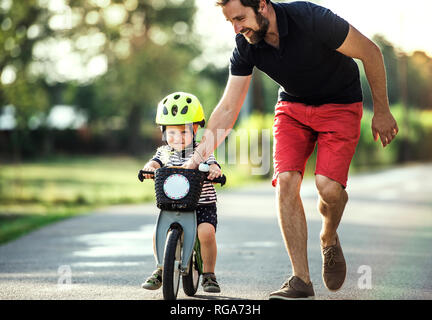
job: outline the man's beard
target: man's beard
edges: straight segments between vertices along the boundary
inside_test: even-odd
[[[252,34],[249,38],[245,37],[248,42],[252,44],[256,44],[263,40],[268,30],[269,26],[269,20],[262,15],[261,13],[257,13],[256,16],[256,20],[259,27],[256,31],[251,29],[245,30],[247,31],[243,33],[245,34],[250,30]]]

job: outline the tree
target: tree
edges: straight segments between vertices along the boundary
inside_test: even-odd
[[[103,122],[109,117],[116,116],[126,121],[126,127],[132,136],[139,135],[141,120],[149,108],[153,107],[158,98],[184,79],[182,75],[187,72],[189,62],[198,52],[195,45],[197,41],[190,30],[195,10],[194,0],[113,0],[109,1],[87,0],[52,1],[46,0],[5,1],[0,10],[1,23],[0,45],[7,49],[0,52],[0,73],[2,77],[2,87],[0,91],[0,106],[11,104],[15,107],[19,126],[27,129],[30,117],[44,118],[55,103],[71,102],[87,112],[90,123]],[[67,88],[65,94],[61,94],[62,88]]]
[[[116,118],[128,137],[128,149],[133,152],[139,150],[139,138],[141,134],[142,119],[154,118],[156,104],[161,98],[177,88],[183,90],[181,84],[188,81],[189,64],[193,57],[199,53],[195,43],[197,42],[190,30],[195,10],[194,1],[186,0],[184,1],[142,1],[138,3],[133,13],[119,29],[111,28],[106,31],[111,43],[104,53],[108,56],[108,71],[93,82],[80,85],[76,82],[71,88],[68,100],[86,111],[89,117],[89,125],[95,125],[106,128],[110,124],[112,119]]]
[[[386,70],[388,91],[389,103],[392,104],[397,103],[400,99],[399,77],[398,56],[397,52],[392,43],[389,42],[384,36],[380,35],[375,35],[372,40],[377,43],[381,50],[384,60]]]
[[[432,59],[423,52],[421,51],[415,51],[409,58],[407,64],[407,75],[408,97],[409,105],[414,105],[422,109],[432,109]]]
[[[50,34],[49,30],[42,27],[36,32],[33,27],[43,14],[43,10],[37,4],[36,0],[24,1],[3,2],[0,11],[1,30],[0,37],[0,47],[5,49],[0,51],[0,72],[1,76],[0,87],[0,107],[7,105],[13,105],[15,109],[16,124],[18,128],[26,128],[28,120],[35,114],[42,112],[48,108],[48,97],[43,83],[41,79],[31,73],[30,65],[32,61],[32,49],[34,45],[43,34]]]

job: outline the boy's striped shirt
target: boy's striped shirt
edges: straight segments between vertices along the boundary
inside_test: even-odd
[[[158,162],[162,167],[181,166],[191,158],[193,154],[193,150],[191,148],[180,151],[176,151],[171,147],[169,145],[165,145],[158,148],[155,154],[151,160]],[[212,204],[217,202],[217,198],[216,191],[212,183],[208,182],[204,182],[202,190],[198,204]],[[207,165],[216,164],[219,166],[213,154],[211,154],[206,161]],[[198,144],[195,141],[195,148]]]

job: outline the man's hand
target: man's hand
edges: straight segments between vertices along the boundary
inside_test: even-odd
[[[197,169],[199,164],[198,164],[193,160],[193,156],[181,166],[186,169]]]
[[[209,170],[209,174],[207,178],[208,180],[212,180],[221,176],[222,175],[221,170],[217,164],[211,164]]]
[[[378,137],[380,138],[382,143],[383,147],[386,147],[396,136],[399,130],[396,121],[389,110],[384,112],[378,112],[374,113],[372,120],[372,133],[375,141],[378,141]]]

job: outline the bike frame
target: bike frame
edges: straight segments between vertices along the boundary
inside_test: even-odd
[[[175,227],[181,231],[180,241],[181,249],[181,263],[180,267],[176,261],[175,269],[179,269],[181,275],[186,277],[189,273],[189,267],[190,260],[194,251],[196,252],[196,264],[199,274],[202,274],[203,270],[203,263],[200,251],[200,245],[197,233],[197,224],[196,211],[161,210],[157,220],[155,234],[155,239],[156,263],[158,268],[164,269],[165,249],[168,232]],[[141,182],[145,179],[144,174],[150,174],[155,175],[154,171],[150,171],[140,170],[138,174],[138,178]],[[212,180],[213,182],[220,183],[222,187],[226,182],[226,178],[223,174],[221,177]],[[208,172],[208,165],[202,167],[200,163],[199,172]]]
[[[161,210],[157,220],[155,240],[157,267],[163,269],[165,247],[167,235],[170,229],[180,226],[182,230],[182,235],[181,239],[182,249],[181,257],[182,263],[180,267],[181,274],[187,274],[189,271],[189,260],[192,255],[196,240],[197,234],[196,211],[175,211]]]

